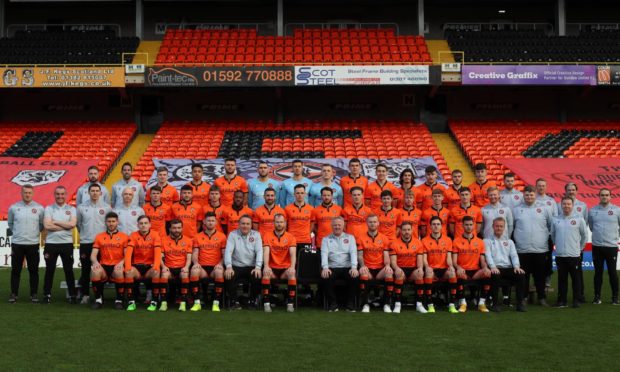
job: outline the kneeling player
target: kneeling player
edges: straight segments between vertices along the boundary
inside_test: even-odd
[[[125,250],[129,242],[129,237],[125,234],[118,231],[118,216],[115,212],[110,212],[105,216],[106,231],[97,235],[94,242],[91,257],[91,280],[96,300],[93,306],[94,309],[100,309],[103,305],[103,297],[104,283],[108,281],[114,282],[116,287],[116,294],[115,307],[118,311],[123,309],[123,301],[125,286],[123,272],[125,254]]]
[[[295,269],[296,259],[296,247],[297,243],[295,237],[290,233],[286,231],[286,220],[283,214],[276,214],[274,217],[274,231],[265,234],[263,240],[263,259],[264,266],[262,280],[261,278],[264,307],[264,312],[271,312],[271,307],[269,295],[272,280],[286,279],[288,286],[287,311],[294,312],[294,305],[296,293],[296,273]]]
[[[189,272],[191,263],[192,247],[192,239],[183,236],[183,223],[179,220],[172,220],[170,223],[170,235],[162,240],[162,253],[163,255],[161,267],[160,288],[160,295],[162,299],[159,311],[167,311],[167,294],[169,286],[168,282],[171,279],[175,280],[176,288],[180,287],[181,301],[178,311],[186,311],[186,306],[189,283]]]
[[[422,249],[422,244],[418,238],[413,236],[413,227],[411,222],[403,222],[401,226],[401,236],[393,241],[390,253],[391,265],[394,272],[394,282],[395,286],[394,291],[395,303],[393,313],[400,313],[403,288],[406,282],[410,282],[415,283],[416,299],[416,310],[423,313],[427,312],[422,303],[423,291],[423,279],[424,273],[422,259],[418,263],[417,256]]]
[[[158,232],[151,230],[150,218],[145,215],[138,217],[138,231],[134,232],[130,235],[130,239],[128,247],[125,253],[125,282],[127,289],[128,304],[127,311],[134,311],[136,307],[134,296],[137,292],[138,286],[140,281],[150,281],[155,284],[154,288],[155,296],[159,296],[159,283],[161,259],[161,239]],[[157,310],[157,303],[153,298],[146,310],[153,311]]]
[[[222,295],[224,284],[223,253],[226,247],[227,237],[221,232],[217,231],[217,215],[213,212],[207,212],[203,222],[203,231],[195,236],[193,240],[192,266],[190,278],[191,289],[194,303],[190,311],[200,311],[202,308],[199,293],[199,284],[202,284],[202,288],[203,296],[206,297],[209,283],[209,279],[213,279],[215,283],[215,297],[212,304],[212,311],[217,312],[221,311],[219,305],[222,300]],[[237,199],[237,191],[234,198]]]
[[[459,300],[459,312],[466,312],[467,308],[467,302],[464,295],[464,286],[466,281],[471,280],[477,281],[481,290],[478,306],[478,310],[485,313],[489,311],[486,306],[486,299],[489,293],[491,272],[487,265],[485,257],[485,249],[483,240],[474,235],[474,219],[470,216],[464,216],[462,219],[462,226],[465,232],[460,236],[455,238],[453,244],[452,259],[455,265],[458,282],[458,288],[457,292]]]
[[[370,312],[368,286],[369,281],[375,279],[379,281],[384,281],[385,285],[384,298],[384,305],[383,309],[385,313],[391,313],[392,311],[390,304],[393,290],[393,271],[390,265],[389,250],[391,241],[388,237],[379,232],[379,219],[377,215],[372,214],[367,217],[367,223],[368,231],[364,234],[360,234],[356,239],[358,250],[358,260],[360,267],[359,271],[362,308],[362,313],[366,313]]]
[[[423,249],[423,253],[422,257],[425,269],[425,275],[424,279],[426,299],[428,304],[428,313],[434,313],[435,309],[431,298],[433,294],[433,281],[449,281],[448,304],[448,311],[451,313],[458,313],[454,304],[454,296],[456,298],[457,280],[451,257],[452,247],[452,241],[449,237],[442,235],[442,221],[440,217],[434,216],[430,220],[430,225],[431,233],[422,239]]]

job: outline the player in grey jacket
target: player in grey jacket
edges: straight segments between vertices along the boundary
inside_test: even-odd
[[[92,166],[88,168],[88,179],[89,181],[84,184],[77,190],[76,197],[76,205],[81,205],[85,201],[89,199],[89,186],[92,184],[98,184],[101,188],[103,201],[110,205],[110,196],[108,191],[106,187],[99,180],[99,170],[97,166]]]
[[[500,201],[503,205],[508,207],[512,209],[513,208],[519,205],[523,202],[523,193],[514,188],[515,180],[515,173],[506,173],[504,176],[504,184],[505,188],[500,191]]]
[[[256,299],[260,290],[260,280],[262,275],[263,257],[263,246],[262,239],[259,233],[252,229],[252,222],[251,217],[245,215],[240,218],[238,229],[231,232],[228,237],[224,255],[225,275],[227,292],[230,302],[234,309],[242,309],[237,301],[237,288],[241,280],[248,281],[250,285],[249,297],[251,306],[256,303]]]
[[[533,276],[539,303],[543,306],[547,306],[545,287],[545,281],[548,270],[548,259],[549,261],[548,248],[549,235],[553,217],[549,209],[536,202],[536,193],[533,187],[527,185],[524,190],[524,203],[514,208],[513,213],[515,223],[514,234],[514,239],[521,265],[526,274],[526,292],[529,288],[529,275]]]
[[[39,276],[38,270],[39,262],[40,234],[43,229],[44,208],[38,203],[33,200],[34,190],[31,185],[23,185],[21,191],[22,200],[10,206],[8,212],[8,226],[11,232],[11,293],[9,299],[9,303],[14,303],[17,301],[21,274],[24,258],[26,259],[29,274],[31,302],[38,303],[38,299],[37,294],[38,290]]]
[[[94,240],[97,234],[106,231],[105,219],[105,215],[111,211],[110,205],[106,204],[102,199],[102,194],[100,186],[96,183],[89,185],[89,193],[90,197],[82,204],[77,207],[77,227],[80,234],[80,251],[81,274],[78,282],[80,286],[78,293],[78,299],[81,297],[82,304],[88,304],[89,300],[89,291],[91,268],[91,263],[90,259]]]
[[[580,307],[579,301],[582,291],[582,279],[578,272],[581,265],[581,261],[580,257],[587,241],[587,233],[586,224],[579,214],[573,213],[573,199],[567,195],[561,202],[563,214],[554,218],[551,232],[551,236],[555,244],[556,250],[556,262],[558,273],[558,299],[556,307],[561,308],[567,306],[567,296],[568,274],[571,278],[573,291],[573,307]]]
[[[323,238],[321,246],[321,264],[322,268],[321,275],[328,298],[329,305],[329,311],[338,311],[338,303],[335,292],[335,281],[341,279],[346,281],[348,288],[347,311],[355,311],[355,296],[358,284],[358,279],[359,273],[357,267],[358,266],[356,242],[354,236],[344,232],[344,219],[341,217],[337,217],[332,220],[332,234]]]
[[[511,238],[514,226],[513,216],[511,207],[500,203],[500,193],[498,187],[492,186],[486,191],[489,199],[489,204],[485,205],[481,210],[483,217],[483,228],[482,233],[484,238],[489,238],[493,236],[493,220],[498,217],[501,217],[505,219],[507,225],[504,233]]]
[[[618,296],[617,256],[618,248],[617,244],[620,240],[620,207],[610,203],[611,193],[609,189],[604,188],[599,191],[599,204],[590,209],[588,216],[588,224],[592,233],[592,254],[595,271],[594,280],[594,289],[595,293],[593,303],[596,304],[601,304],[601,291],[603,279],[604,267],[606,263],[612,294],[612,304],[619,305]]]

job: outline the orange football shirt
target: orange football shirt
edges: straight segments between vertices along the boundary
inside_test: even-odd
[[[355,236],[358,250],[363,252],[364,265],[370,269],[380,269],[385,266],[384,257],[384,252],[388,252],[390,247],[390,239],[379,231],[375,237],[370,236],[368,232],[357,236]]]
[[[172,213],[173,219],[177,219],[183,222],[183,235],[192,238],[197,234],[198,230],[198,223],[201,223],[204,218],[204,213],[202,208],[200,204],[192,202],[186,205],[179,202],[173,204],[171,211]]]
[[[311,244],[311,228],[313,207],[305,203],[300,207],[292,203],[285,207],[285,211],[287,220],[287,231],[293,235],[299,244]]]
[[[376,181],[369,184],[365,191],[364,196],[365,200],[370,200],[370,208],[373,210],[380,208],[382,204],[381,197],[381,193],[386,190],[391,191],[394,199],[398,196],[398,189],[395,185],[388,181],[387,181],[381,186]]]
[[[93,245],[93,249],[99,249],[99,263],[102,265],[117,265],[119,262],[124,261],[125,255],[125,250],[129,243],[129,237],[123,233],[118,231],[111,234],[107,232],[100,233],[95,238]]]
[[[342,216],[345,220],[346,224],[346,232],[352,235],[356,236],[366,234],[367,230],[367,225],[366,220],[369,215],[373,214],[372,210],[368,206],[364,205],[358,209],[352,205],[343,208],[342,212]]]
[[[187,237],[181,236],[181,238],[177,240],[172,239],[169,235],[162,240],[162,250],[165,265],[169,268],[183,268],[187,262],[187,255],[192,253],[192,249],[193,243],[191,239]]]
[[[368,180],[365,176],[361,175],[355,178],[354,178],[349,175],[342,177],[340,181],[340,185],[343,191],[344,206],[351,206],[353,202],[352,197],[350,191],[353,187],[361,187],[363,191],[362,190],[362,194],[364,194],[366,189],[368,186]]]
[[[422,243],[418,238],[412,237],[410,241],[406,242],[401,238],[395,239],[392,243],[390,251],[390,256],[396,256],[397,260],[397,265],[401,268],[417,268],[417,255],[422,252]]]
[[[154,206],[150,203],[146,203],[143,207],[145,214],[149,217],[151,225],[151,230],[158,232],[160,236],[167,236],[166,226],[166,222],[170,221],[172,218],[171,206],[163,203],[159,206]]]
[[[254,213],[253,218],[253,222],[258,224],[258,230],[262,238],[269,232],[274,230],[274,219],[276,214],[281,214],[286,217],[286,212],[280,206],[274,205],[272,209],[268,209],[266,205],[261,205]]]
[[[480,256],[485,254],[485,246],[483,240],[474,236],[471,240],[459,235],[453,242],[453,251],[451,252],[458,254],[457,259],[457,264],[465,270],[480,270]]]
[[[246,180],[240,176],[236,175],[230,180],[226,179],[225,176],[221,176],[214,181],[214,186],[218,186],[220,190],[221,198],[220,203],[225,206],[228,207],[232,206],[233,200],[234,192],[239,190],[245,193],[248,193],[248,188]]]
[[[227,240],[226,235],[216,230],[213,234],[209,235],[205,232],[198,233],[193,239],[193,243],[192,245],[193,249],[198,249],[198,261],[201,266],[214,266],[222,261],[223,253],[226,247]]]
[[[270,254],[269,257],[269,267],[273,269],[282,269],[289,268],[291,264],[290,247],[296,247],[297,242],[292,233],[284,232],[281,236],[277,236],[273,230],[264,235],[263,242],[263,246],[268,246]]]
[[[125,271],[129,270],[134,265],[152,265],[155,270],[159,271],[161,260],[161,239],[159,233],[152,230],[143,235],[138,231],[133,232],[130,236],[130,240],[125,253]]]
[[[427,260],[430,267],[434,269],[444,269],[448,268],[447,259],[447,255],[452,253],[452,240],[448,237],[442,234],[437,240],[430,235],[422,239],[423,251],[427,256]]]
[[[313,222],[315,223],[316,229],[316,233],[315,240],[317,248],[320,249],[322,243],[322,239],[332,233],[332,229],[331,224],[333,219],[342,215],[342,209],[340,206],[333,204],[327,207],[322,204],[314,208],[312,215]]]

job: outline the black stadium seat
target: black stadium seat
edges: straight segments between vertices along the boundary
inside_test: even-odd
[[[18,31],[13,38],[0,38],[0,64],[121,64],[123,60],[123,53],[134,53],[139,44],[139,39],[135,37],[117,37],[112,31]],[[124,63],[129,63],[134,55],[127,55]]]

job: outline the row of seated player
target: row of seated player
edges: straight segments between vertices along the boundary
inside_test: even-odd
[[[620,62],[620,32],[616,31],[602,32],[582,32],[577,36],[560,36],[550,35],[543,31],[446,31],[446,37],[451,49],[464,52],[465,62],[588,62]],[[456,55],[457,61],[461,61],[462,55]]]
[[[617,141],[617,133],[620,128],[620,122],[572,122],[564,123],[544,121],[520,122],[466,121],[454,121],[449,124],[451,132],[472,164],[485,163],[491,172],[491,178],[496,181],[501,181],[501,175],[509,170],[504,166],[496,161],[497,158],[546,157],[614,157],[614,147],[602,146],[598,149],[592,148],[585,149],[579,144],[577,148],[573,148],[575,143],[581,143],[581,137],[597,137],[584,139],[584,144],[589,142],[602,143]],[[497,138],[511,138],[511,141],[497,141]],[[563,137],[570,137],[568,141],[564,141]],[[611,136],[615,138],[603,138]]]
[[[215,63],[238,64],[327,63],[349,63],[353,62],[376,63],[406,63],[417,62],[430,63],[431,59],[423,37],[413,36],[395,36],[376,38],[346,38],[322,39],[318,37],[314,39],[297,36],[288,37],[268,36],[245,39],[232,34],[206,33],[199,30],[183,30],[183,38],[176,38],[177,30],[168,30],[156,59],[156,64],[208,64]],[[200,37],[188,37],[192,32],[199,33]]]
[[[0,63],[7,64],[40,64],[44,63],[55,64],[89,64],[93,63],[110,64],[130,63],[132,57],[127,57],[123,62],[123,54],[134,53],[138,47],[139,39],[135,37],[118,37],[111,31],[18,31],[13,38],[0,38]]]
[[[134,174],[144,184],[150,177],[154,169],[152,158],[192,158],[196,159],[233,158],[267,158],[281,152],[294,152],[289,158],[407,158],[432,156],[444,178],[449,181],[450,173],[445,160],[440,152],[427,127],[421,123],[386,121],[321,121],[289,122],[282,124],[259,122],[238,122],[166,122],[162,126],[136,166]],[[201,141],[206,135],[212,140],[208,143]],[[351,137],[359,135],[358,130],[362,135],[356,139]]]

